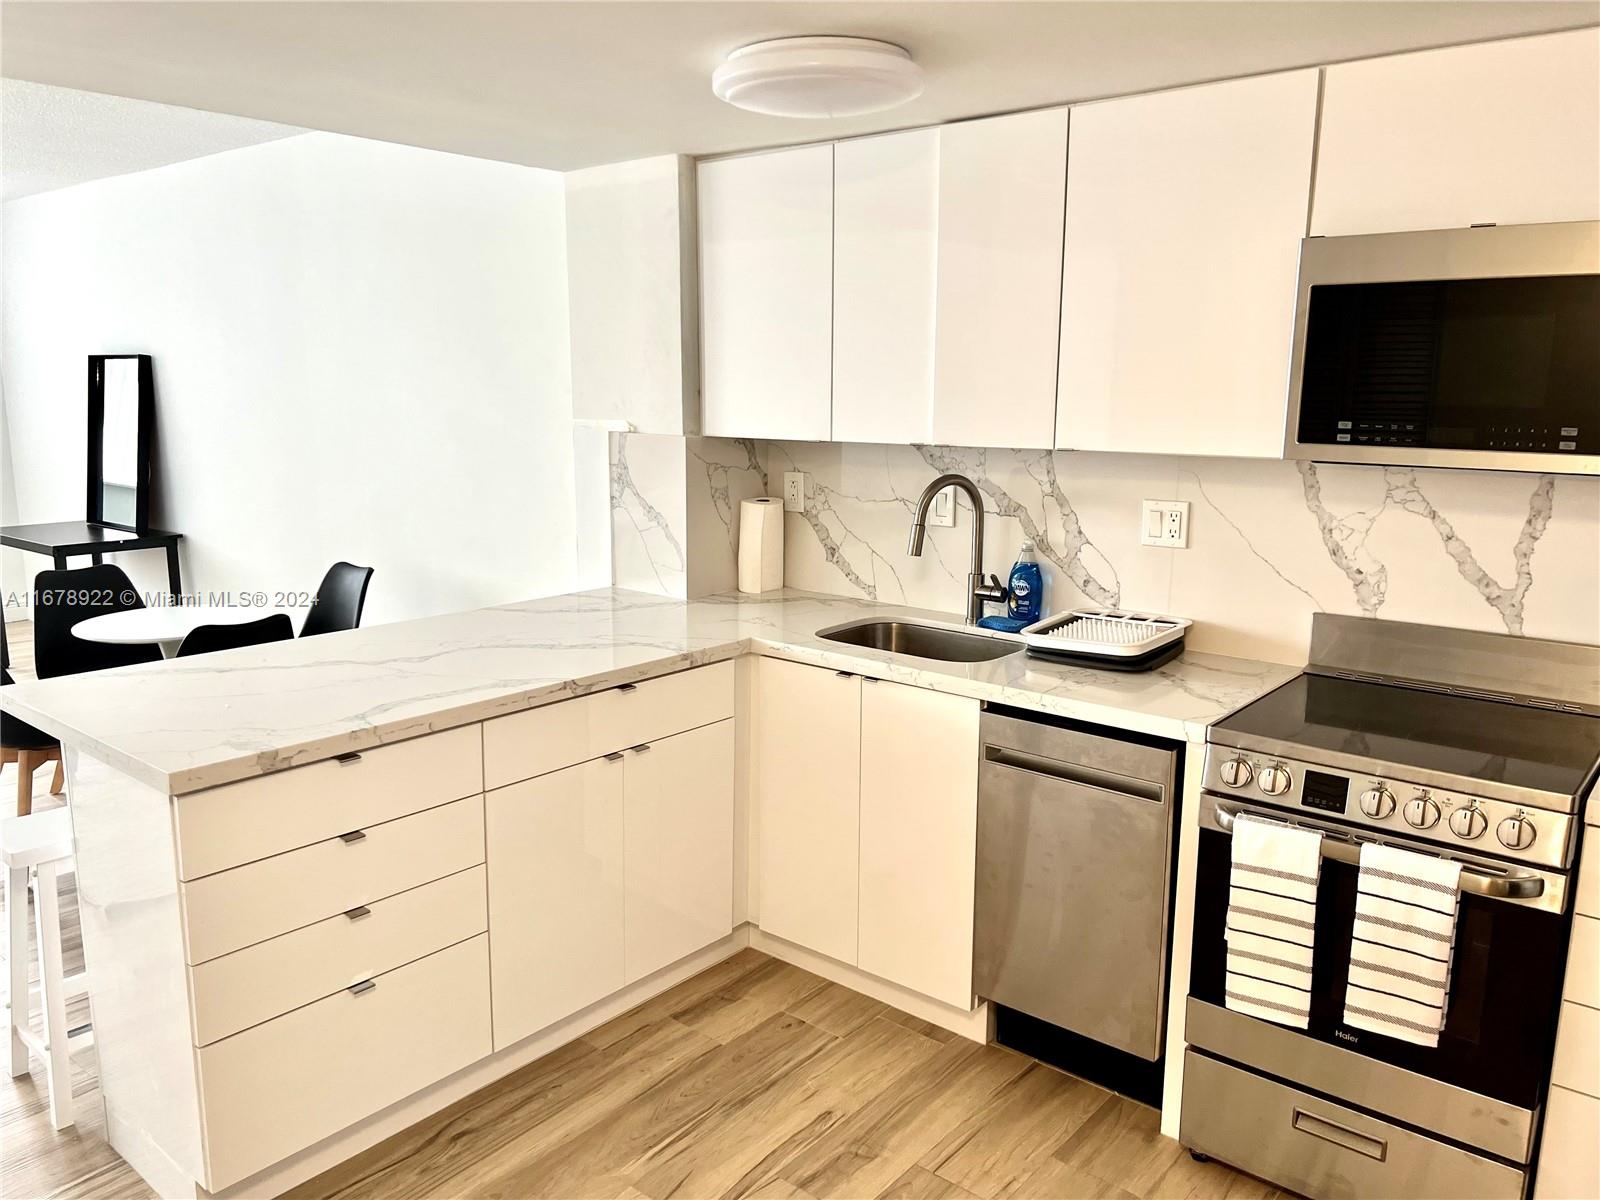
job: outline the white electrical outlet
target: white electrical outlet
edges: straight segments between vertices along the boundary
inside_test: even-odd
[[[955,525],[956,514],[955,493],[953,488],[945,488],[936,495],[929,512],[926,524],[939,527],[951,527]]]
[[[1141,544],[1176,549],[1188,548],[1188,535],[1190,503],[1186,501],[1164,500],[1144,500],[1142,504],[1141,527]]]
[[[784,472],[783,507],[785,512],[803,512],[807,487],[805,472]]]

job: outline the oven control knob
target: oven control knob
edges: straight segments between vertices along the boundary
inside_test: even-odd
[[[1223,783],[1232,788],[1246,787],[1251,781],[1254,773],[1250,762],[1242,757],[1236,757],[1220,763],[1219,775]]]
[[[1465,840],[1475,840],[1485,833],[1487,820],[1476,804],[1460,808],[1452,812],[1449,818],[1449,827],[1455,835]]]
[[[1261,791],[1270,796],[1280,796],[1289,791],[1292,785],[1292,777],[1288,768],[1280,764],[1266,767],[1259,773],[1258,782]]]
[[[1438,823],[1440,815],[1439,807],[1427,792],[1419,792],[1404,806],[1403,815],[1407,823],[1416,829],[1430,829]]]
[[[1386,819],[1395,812],[1396,801],[1392,792],[1382,785],[1378,785],[1361,793],[1359,803],[1361,810],[1367,817],[1375,819]]]
[[[1500,841],[1507,849],[1518,851],[1528,849],[1535,841],[1536,831],[1532,822],[1525,814],[1520,814],[1502,820],[1497,827],[1497,835]]]

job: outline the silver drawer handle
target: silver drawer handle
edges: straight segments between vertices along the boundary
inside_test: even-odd
[[[638,684],[626,683],[619,686],[616,690],[622,693],[630,693],[638,690]]]
[[[648,743],[644,743],[636,746],[630,747],[631,751],[636,754],[642,754],[651,750],[652,745]]]
[[[369,907],[365,905],[359,905],[343,912],[345,916],[352,921],[358,920],[364,917],[369,916],[371,911]]]
[[[836,676],[846,679],[855,677],[853,672],[840,670],[835,672]]]
[[[624,752],[618,751],[619,752],[608,753],[603,756],[604,760],[608,762],[616,762],[621,761],[624,757]]]
[[[376,981],[373,979],[366,979],[348,987],[346,990],[351,994],[355,996],[359,996],[376,989]]]
[[[1292,1127],[1311,1136],[1356,1152],[1381,1162],[1386,1160],[1387,1144],[1384,1140],[1372,1137],[1349,1127],[1295,1107],[1292,1117]]]
[[[353,844],[366,839],[367,835],[364,830],[358,829],[338,835],[340,840],[347,844]]]
[[[359,752],[350,752],[344,754],[336,755],[334,760],[341,766],[352,765],[358,763],[362,760],[362,754]]]

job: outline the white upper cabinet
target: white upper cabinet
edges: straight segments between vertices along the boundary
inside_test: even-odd
[[[1331,66],[1326,72],[1311,233],[1330,236],[1465,226],[1477,223],[1511,224],[1600,219],[1600,30],[1591,29],[1409,54]]]
[[[834,241],[833,440],[849,442],[913,443],[929,441],[931,428],[935,286],[938,244],[939,130],[921,130],[842,142],[835,146]]]
[[[707,435],[798,440],[827,440],[831,435],[831,402],[833,145],[823,145],[702,163],[698,167],[702,341],[703,432]]]
[[[1052,109],[947,125],[939,128],[938,264],[931,441],[939,444],[1028,448],[1052,445],[1060,288],[1062,223],[1067,161],[1068,110]]]
[[[1068,179],[1060,338],[1061,353],[1056,442],[1061,448],[1160,453],[1277,457],[1282,451],[1300,243],[1307,222],[1318,90],[1318,71],[1302,70],[1078,106],[1072,115],[1072,159]]]
[[[568,172],[565,182],[573,412],[579,420],[625,421],[639,432],[675,435],[697,432],[699,418],[696,262],[694,252],[694,178],[692,161],[680,156],[664,156]]]

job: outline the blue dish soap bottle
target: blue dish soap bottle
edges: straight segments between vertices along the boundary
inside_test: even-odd
[[[1020,623],[1019,627],[1033,624],[1042,618],[1043,592],[1043,581],[1041,569],[1036,559],[1031,541],[1023,541],[1018,558],[1011,571],[1009,581],[1008,617]]]

